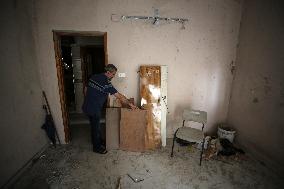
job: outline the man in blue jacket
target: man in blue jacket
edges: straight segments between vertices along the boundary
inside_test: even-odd
[[[116,90],[113,86],[110,81],[115,75],[118,69],[112,64],[108,64],[105,68],[105,73],[98,74],[92,75],[88,82],[86,94],[82,108],[84,113],[88,115],[90,121],[91,127],[91,134],[93,146],[93,151],[97,153],[103,154],[107,153],[106,149],[101,143],[101,136],[100,123],[101,111],[106,100],[109,94],[114,96],[119,99],[122,103],[127,104],[133,109],[137,109],[137,107],[132,104],[127,98]]]

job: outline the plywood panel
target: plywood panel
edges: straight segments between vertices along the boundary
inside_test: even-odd
[[[146,136],[145,134],[146,139],[145,141],[146,149],[153,149],[157,148],[161,146],[161,70],[160,66],[141,66],[140,69],[140,90],[141,102],[141,106],[147,109],[148,111],[148,120],[146,130]]]
[[[119,149],[119,142],[120,124],[120,108],[106,108],[106,146],[107,150]]]
[[[120,149],[124,150],[133,151],[141,151],[139,152],[145,151],[145,133],[147,122],[147,111],[145,110],[132,110],[124,108],[122,108],[121,111],[120,132]]]

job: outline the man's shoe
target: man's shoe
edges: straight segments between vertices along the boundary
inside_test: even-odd
[[[96,149],[92,150],[96,153],[102,154],[106,154],[108,151],[104,149],[100,149],[98,150]]]

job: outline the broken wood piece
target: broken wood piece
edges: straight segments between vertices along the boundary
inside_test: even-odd
[[[148,119],[146,131],[146,149],[155,149],[161,147],[161,122],[162,118],[161,93],[161,66],[152,66],[146,65],[148,66],[140,66],[139,74],[140,76],[140,86],[141,106],[144,108],[148,110],[148,115],[147,117]]]
[[[119,99],[118,100],[117,98],[113,100],[113,107],[120,108],[122,107],[122,105]]]
[[[131,107],[127,104],[123,103],[118,99],[114,99],[113,102],[113,107],[128,108],[129,108]],[[129,98],[128,101],[130,101],[133,105],[134,103],[134,98]]]
[[[122,103],[121,102],[122,108],[131,108],[128,104]],[[129,98],[128,101],[133,104],[134,104],[134,98]]]
[[[136,183],[143,181],[144,179],[130,174],[126,174]]]

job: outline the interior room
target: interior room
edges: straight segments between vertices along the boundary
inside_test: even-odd
[[[1,68],[1,119],[0,144],[1,148],[0,163],[0,188],[191,188],[284,188],[284,148],[282,147],[284,134],[284,49],[282,45],[284,41],[284,3],[279,0],[268,1],[262,0],[162,0],[133,1],[123,0],[83,0],[79,1],[61,0],[25,0],[1,1],[1,42],[0,52]],[[93,77],[99,75],[105,76],[110,87],[114,87],[125,99],[117,98],[117,93],[105,92],[106,98],[101,103],[99,122],[102,147],[106,153],[99,153],[93,149],[93,133],[92,116],[83,111],[82,107],[92,86]],[[106,65],[113,65],[118,69],[114,72],[106,70]]]

